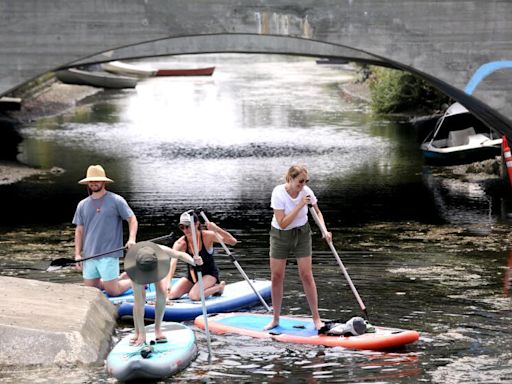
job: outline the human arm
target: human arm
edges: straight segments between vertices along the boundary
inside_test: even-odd
[[[75,229],[74,245],[75,247],[75,260],[79,260],[82,258],[81,255],[83,237],[84,227],[83,225],[77,225]],[[81,263],[77,263],[77,268],[80,269],[81,267]]]
[[[213,241],[218,242],[220,243],[221,241],[226,244],[233,246],[237,244],[237,239],[227,231],[223,229],[216,224],[210,221],[209,220],[206,224],[209,231],[213,232],[214,236],[214,237]]]
[[[289,213],[285,214],[284,209],[280,209],[274,208],[274,215],[280,227],[280,228],[284,229],[294,221],[297,216],[305,206],[311,203],[311,195],[305,195],[299,202]],[[306,212],[307,215],[307,209]]]
[[[128,217],[127,222],[128,222],[129,234],[128,240],[125,245],[125,247],[129,249],[132,246],[136,243],[136,237],[138,229],[138,222],[135,215],[131,215],[133,216]]]

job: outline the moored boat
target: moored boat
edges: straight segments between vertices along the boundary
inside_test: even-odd
[[[119,61],[114,61],[110,62],[101,64],[102,69],[109,72],[117,74],[124,75],[133,76],[142,78],[154,76],[158,70],[140,65],[136,65],[123,62]]]
[[[429,134],[420,147],[427,164],[444,165],[467,164],[472,162],[485,160],[501,155],[501,146],[502,140],[499,134],[486,126],[466,109],[466,108],[457,102],[449,107],[443,115],[437,122],[433,131]]]
[[[95,71],[86,71],[73,68],[68,68],[70,69],[58,70],[56,74],[57,79],[64,83],[80,85],[87,85],[96,87],[117,89],[128,88],[134,88],[137,84],[138,79],[133,77],[115,75],[107,72]]]
[[[216,68],[214,67],[207,67],[203,68],[186,68],[164,69],[158,69],[155,76],[211,76]]]

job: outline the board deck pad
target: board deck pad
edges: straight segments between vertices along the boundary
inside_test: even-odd
[[[269,330],[262,330],[272,319],[272,314],[260,314],[245,312],[239,313],[222,313],[208,316],[208,327],[211,332],[217,334],[227,334],[231,333],[258,338],[266,338],[281,342],[320,345],[335,347],[343,347],[353,349],[378,350],[395,349],[414,342],[419,339],[418,331],[373,326],[373,332],[368,332],[358,336],[337,336],[319,335],[310,318],[291,316],[281,316],[279,326]],[[195,325],[204,330],[204,319],[199,315],[195,320]]]

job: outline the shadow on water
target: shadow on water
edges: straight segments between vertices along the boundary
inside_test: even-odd
[[[1,134],[0,147],[0,161],[16,161],[18,153],[18,146],[22,141],[23,139],[17,129],[19,124],[15,121],[4,115],[0,112],[0,130]]]

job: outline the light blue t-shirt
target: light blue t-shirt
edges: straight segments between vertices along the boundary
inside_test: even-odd
[[[114,193],[107,191],[106,194],[99,199],[93,199],[90,196],[79,202],[72,222],[76,225],[83,225],[84,227],[82,246],[82,257],[84,258],[122,247],[123,245],[123,221],[134,215],[133,211],[128,205],[124,198]],[[123,251],[119,251],[114,253],[106,255],[105,257],[123,257]]]

